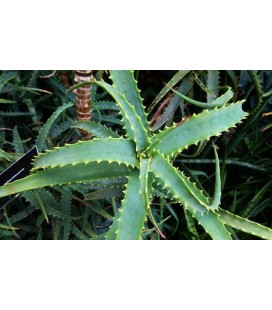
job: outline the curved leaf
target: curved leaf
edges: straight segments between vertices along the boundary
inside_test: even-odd
[[[234,228],[245,232],[259,237],[265,239],[272,240],[272,229],[269,228],[252,221],[246,219],[231,213],[225,210],[221,209],[217,211],[222,222]]]
[[[168,83],[168,84],[170,87],[174,87],[182,78],[190,72],[190,70],[179,70]],[[156,97],[153,101],[152,103],[147,110],[148,113],[150,113],[153,109],[165,95],[169,92],[169,88],[165,86]]]
[[[183,108],[184,106],[184,99],[180,97],[176,94],[170,101],[168,105],[165,108],[162,114],[159,118],[151,128],[153,132],[154,132],[163,126],[168,120],[172,118],[175,112],[178,108],[179,107]],[[194,80],[195,76],[189,75],[184,78],[177,91],[187,94],[193,86],[194,84]],[[165,88],[170,89],[165,86]]]
[[[111,78],[113,82],[113,86],[117,88],[122,94],[123,92],[125,96],[128,100],[134,107],[136,112],[141,119],[143,124],[147,131],[148,136],[150,137],[151,135],[148,122],[147,120],[147,116],[144,110],[143,104],[143,100],[140,95],[140,92],[137,86],[137,82],[134,77],[133,75],[133,71],[129,70],[110,70],[110,78]]]
[[[36,145],[39,151],[42,151],[45,141],[47,135],[51,127],[56,120],[61,114],[63,111],[70,107],[74,105],[73,103],[68,103],[59,107],[50,117],[44,125],[40,132],[38,137],[36,141]]]
[[[136,152],[140,152],[147,148],[149,144],[149,140],[147,130],[144,126],[140,117],[136,112],[134,107],[127,99],[124,94],[123,94],[113,86],[103,81],[94,81],[90,82],[86,82],[80,83],[69,89],[71,91],[81,86],[91,84],[95,84],[101,87],[109,93],[114,99],[120,108],[120,112],[122,116],[122,121],[129,137],[136,143]]]
[[[123,121],[128,134],[136,143],[136,151],[139,152],[145,150],[149,144],[149,140],[148,137],[147,130],[143,124],[141,117],[137,114],[135,108],[120,91],[113,86],[103,81],[95,81],[91,83],[97,84],[109,93],[120,107],[120,111],[122,115],[122,121]]]
[[[232,98],[234,94],[230,87],[228,89],[226,93],[217,98],[213,101],[209,103],[197,101],[190,98],[177,91],[170,87],[169,87],[173,92],[188,102],[196,106],[206,109],[212,109],[216,107],[218,108],[222,107],[227,104],[228,101]]]

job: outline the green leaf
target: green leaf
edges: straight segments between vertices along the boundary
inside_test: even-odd
[[[109,188],[102,189],[86,194],[84,197],[86,201],[90,200],[103,199],[107,199],[120,196],[122,195],[123,189],[122,187],[107,187]]]
[[[192,239],[195,240],[199,239],[199,236],[195,226],[194,220],[192,215],[189,210],[184,207],[183,210],[184,208],[184,213],[187,226],[188,229],[192,235]]]
[[[115,161],[121,163],[134,167],[138,165],[138,161],[136,157],[135,150],[135,146],[133,142],[129,140],[121,138],[107,138],[103,139],[95,139],[88,141],[80,141],[74,144],[67,145],[63,147],[57,147],[44,153],[39,155],[35,160],[33,165],[34,169],[50,167],[63,166],[72,164],[73,165],[80,163],[86,163],[94,161],[100,162],[104,160],[111,162]]]
[[[51,214],[49,210],[48,211],[48,206],[55,207],[56,209],[58,205],[51,193],[43,188],[37,188],[39,189],[29,190],[31,191],[26,191],[23,193],[23,197],[32,205],[41,210],[43,215],[43,220],[44,218],[48,224],[49,222],[48,214]]]
[[[157,153],[152,159],[150,165],[150,170],[163,182],[163,187],[167,189],[174,197],[177,200],[192,212],[201,212],[199,213],[207,212],[206,206],[209,202],[208,198],[204,196],[202,192],[181,172],[172,166],[170,162],[161,155]]]
[[[5,117],[14,117],[29,116],[33,115],[32,113],[26,112],[6,112],[0,111],[0,116]]]
[[[33,122],[34,123],[38,123],[39,121],[39,120],[36,109],[34,102],[30,99],[26,98],[22,100],[25,104],[27,106],[29,113],[33,114],[32,115],[31,118]]]
[[[260,189],[259,188],[256,194],[248,203],[241,212],[240,214],[242,218],[245,217],[249,217],[252,211],[261,200],[263,199],[266,192],[271,190],[272,180],[272,179],[267,183]]]
[[[12,230],[17,230],[18,228],[11,226],[5,225],[0,223],[0,231],[1,229]]]
[[[208,70],[207,73],[207,87],[209,92],[207,94],[207,103],[210,103],[214,101],[218,96],[219,77],[219,71],[217,70]]]
[[[214,149],[215,157],[215,187],[213,201],[211,205],[206,207],[208,207],[208,209],[214,210],[218,208],[220,204],[221,200],[221,186],[220,169],[219,160],[215,145],[213,145]]]
[[[114,101],[94,101],[93,104],[93,108],[96,110],[109,110],[120,111],[120,108],[118,107]]]
[[[16,89],[18,89],[24,91],[29,92],[39,95],[39,91],[40,92],[48,94],[52,94],[51,92],[43,89],[35,88],[30,87],[20,86],[13,84],[8,83],[8,85],[9,85],[15,88]]]
[[[71,206],[72,208],[71,199],[72,195],[71,192],[65,191],[65,192],[62,196],[61,200],[61,204],[62,212],[68,215],[69,217],[71,214]],[[71,219],[64,219],[63,222],[63,238],[64,240],[68,240],[71,232],[71,223],[72,223]]]
[[[28,205],[30,206],[27,206],[22,210],[15,214],[10,217],[9,219],[12,224],[17,223],[17,222],[22,220],[27,217],[31,214],[36,210],[36,207],[32,205]],[[23,197],[25,197],[24,194],[23,192]]]
[[[94,83],[98,85],[107,91],[114,99],[119,106],[120,107],[120,111],[122,115],[122,120],[126,129],[128,136],[134,140],[136,144],[136,152],[140,152],[147,148],[149,144],[149,140],[147,130],[143,124],[142,120],[136,112],[134,107],[121,92],[114,87],[109,84],[102,81],[94,81]],[[81,85],[87,84],[86,82]]]
[[[230,235],[216,214],[212,211],[208,211],[205,206],[208,202],[208,200],[199,189],[196,188],[195,184],[191,183],[188,178],[178,171],[161,155],[157,154],[152,160],[150,166],[150,170],[154,172],[154,174],[162,180],[164,186],[174,197],[180,203],[192,213],[192,214],[204,228],[206,232],[210,234],[213,239],[230,239]]]
[[[110,228],[105,235],[105,240],[116,240],[118,227],[119,227],[119,224],[120,210],[113,220],[112,225],[111,224]]]
[[[160,236],[164,239],[165,239],[165,237],[160,230],[153,216],[150,206],[150,194],[152,186],[153,180],[154,175],[151,173],[149,173],[150,169],[150,166],[151,158],[146,158],[140,157],[140,172],[139,176],[140,184],[140,193],[146,213],[149,219],[156,229]]]
[[[140,169],[139,173],[140,187],[140,194],[142,195],[142,199],[144,203],[146,210],[150,208],[150,191],[151,189],[149,185],[149,174],[150,164],[151,158],[146,158],[140,157]]]
[[[250,112],[251,115],[255,115],[257,114],[256,112],[260,109],[263,99],[263,92],[260,79],[259,78],[256,71],[254,70],[248,70],[248,73],[251,79],[255,89],[257,96],[256,100],[256,104],[254,108]]]
[[[16,125],[13,130],[13,140],[15,152],[17,154],[23,154],[25,153],[23,145],[18,132],[17,127]]]
[[[50,129],[56,120],[61,114],[62,112],[68,108],[73,106],[75,104],[71,103],[67,103],[59,107],[50,117],[44,125],[40,132],[38,137],[36,141],[36,145],[39,151],[42,151],[45,141],[46,137],[48,134]]]
[[[172,88],[169,87],[173,92],[188,102],[196,106],[206,109],[212,109],[216,107],[219,108],[227,104],[228,101],[232,98],[234,94],[230,87],[227,91],[227,92],[220,96],[210,103],[202,102],[194,100],[186,96],[179,92],[178,92]]]
[[[74,94],[69,92],[67,92],[67,88],[61,83],[58,80],[55,76],[52,77],[48,79],[51,84],[57,91],[58,94],[60,92],[66,99],[66,100],[74,102],[76,101],[76,98]]]
[[[225,227],[223,223],[215,212],[211,211],[207,213],[199,214],[201,213],[197,212],[193,215],[197,220],[200,225],[202,225],[206,232],[215,240],[232,240],[231,236],[227,229]]]
[[[1,99],[0,97],[0,103],[3,104],[12,104],[17,102],[15,101],[5,99]]]
[[[233,127],[248,115],[242,109],[242,103],[245,101],[241,101],[219,109],[205,110],[201,113],[197,115],[194,115],[189,119],[180,125],[168,128],[154,136],[151,141],[151,144],[146,153],[150,155],[155,152],[159,152],[168,157],[173,156],[192,145],[204,140],[208,140],[211,136],[219,136],[221,132],[226,131],[230,128]]]
[[[159,118],[151,127],[153,132],[154,132],[160,128],[174,116],[175,111],[179,108],[184,109],[184,99],[175,94],[173,98],[171,99],[169,103],[165,108],[162,115]],[[195,77],[191,75],[187,75],[182,81],[178,89],[178,91],[183,93],[186,94],[191,90],[194,84],[193,82]],[[165,88],[170,89],[165,86]]]
[[[14,160],[8,153],[1,149],[0,150],[0,158],[4,158],[5,159],[9,162],[13,162]]]
[[[45,207],[43,199],[41,199],[40,195],[38,190],[33,190],[33,194],[34,194],[38,202],[39,208],[41,209],[45,219],[46,219],[46,222],[49,223],[48,215],[47,214],[46,207]]]
[[[118,227],[116,231],[116,239],[127,240],[137,240],[141,238],[141,234],[146,216],[145,208],[144,204],[143,197],[140,193],[140,189],[139,170],[135,168],[131,173],[128,179],[127,187],[125,193],[125,197],[122,203],[122,207],[120,211],[120,215],[118,221]]]
[[[263,239],[265,239],[272,240],[272,229],[269,228],[252,221],[246,219],[231,213],[225,210],[221,209],[217,211],[222,222],[234,228],[245,232],[259,237]]]
[[[134,77],[133,71],[125,70],[110,70],[110,78],[111,78],[113,82],[113,86],[117,88],[120,92],[124,94],[127,99],[134,107],[136,112],[141,119],[144,127],[146,128],[148,136],[150,137],[151,135],[148,122],[147,120],[147,116],[144,110],[143,104],[143,100],[140,95],[140,92],[137,86],[137,82]]]
[[[73,222],[72,224],[72,230],[71,232],[80,240],[90,240],[91,238],[87,236],[79,230],[79,229]]]
[[[147,110],[148,113],[150,113],[156,105],[157,104],[158,104],[163,97],[169,92],[169,88],[166,86],[165,86],[156,97],[152,103]],[[190,70],[181,70],[179,71],[178,71],[168,83],[168,84],[170,87],[174,87],[184,76],[190,72]]]
[[[0,187],[0,197],[2,197],[17,193],[22,191],[49,186],[64,184],[67,184],[73,182],[88,182],[86,181],[105,179],[123,176],[127,176],[130,170],[126,165],[122,164],[103,162],[99,163],[95,162],[91,162],[87,164],[70,165],[62,167],[56,167],[37,172],[32,175],[26,177],[4,185],[5,186]]]
[[[118,134],[109,128],[105,126],[98,123],[96,123],[92,121],[78,121],[74,123],[72,127],[81,129],[89,133],[98,138],[103,138],[112,137],[116,138],[120,137]]]
[[[228,155],[236,148],[240,141],[246,137],[250,128],[251,127],[252,127],[257,120],[260,115],[261,111],[268,105],[270,101],[270,97],[263,98],[263,92],[260,79],[259,78],[255,70],[249,70],[248,73],[252,81],[255,90],[257,95],[253,102],[254,102],[255,106],[249,111],[249,115],[246,122],[245,122],[238,128],[230,141],[229,141],[226,152],[226,156],[230,156]]]
[[[1,73],[0,80],[0,92],[4,86],[5,86],[7,82],[14,78],[17,74],[19,72],[15,71],[8,71],[6,72],[2,74]]]
[[[3,208],[5,219],[6,219],[6,223],[4,224],[9,224],[6,226],[12,227],[12,224],[10,220],[7,212],[6,207]],[[12,234],[18,239],[20,239],[20,237],[16,232],[15,230],[12,230]],[[2,234],[1,230],[0,231]]]

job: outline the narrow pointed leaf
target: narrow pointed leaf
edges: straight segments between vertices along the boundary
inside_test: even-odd
[[[49,132],[49,131],[56,120],[61,114],[63,111],[70,107],[74,105],[73,103],[68,103],[59,107],[50,117],[44,125],[40,132],[38,137],[36,141],[36,145],[39,151],[41,151],[43,148],[45,141],[46,138]]]
[[[207,86],[208,90],[207,97],[207,102],[210,103],[214,101],[218,96],[219,79],[219,70],[208,70],[207,73]]]
[[[48,186],[58,185],[63,184],[67,184],[73,182],[86,182],[96,180],[112,178],[116,177],[125,176],[129,174],[129,169],[126,165],[122,164],[103,162],[99,163],[95,162],[91,162],[87,164],[72,165],[61,167],[56,167],[37,172],[31,175],[26,177],[7,184],[1,187],[0,188],[0,197],[2,197],[28,190]]]
[[[165,237],[160,230],[153,216],[150,206],[150,194],[154,175],[151,173],[149,173],[150,169],[150,166],[151,158],[142,158],[141,156],[140,161],[140,172],[139,176],[140,184],[140,194],[142,198],[143,204],[145,208],[147,216],[156,229],[157,231],[164,240],[166,238]]]
[[[148,149],[146,154],[150,155],[155,151],[161,153],[166,156],[173,156],[185,149],[192,144],[196,144],[201,141],[206,140],[213,136],[219,136],[223,131],[227,131],[229,128],[233,127],[248,115],[242,109],[243,100],[234,104],[217,109],[210,110],[205,110],[201,113],[197,115],[194,115],[189,119],[180,125],[168,128],[154,136]]]
[[[177,91],[170,87],[169,87],[173,92],[188,102],[196,106],[206,109],[212,109],[216,107],[219,108],[227,104],[234,94],[230,88],[228,88],[227,92],[217,98],[213,101],[209,103],[197,101],[190,98]]]
[[[141,234],[144,224],[146,218],[146,214],[143,197],[140,193],[139,170],[135,168],[131,173],[128,179],[127,187],[125,193],[125,197],[122,203],[122,207],[118,221],[118,228],[116,232],[116,238],[123,240],[137,240],[141,238]]]
[[[189,181],[186,177],[179,172],[164,158],[160,154],[156,154],[152,160],[150,166],[151,171],[153,171],[156,176],[160,178],[163,182],[164,187],[172,194],[176,200],[180,202],[183,206],[189,210],[192,214],[204,228],[206,232],[210,234],[213,239],[230,239],[230,235],[218,217],[213,211],[209,211],[206,207],[202,206],[207,203],[207,198],[203,195],[201,191],[197,189],[195,185]]]
[[[130,103],[134,106],[136,112],[141,119],[144,126],[147,130],[148,137],[149,136],[151,136],[151,131],[150,133],[149,125],[147,121],[147,117],[145,111],[144,112],[143,100],[140,95],[140,92],[137,86],[137,82],[134,77],[133,75],[133,71],[129,70],[110,70],[110,78],[112,79],[113,83],[113,84],[120,92],[125,94],[125,96]]]
[[[97,84],[107,91],[114,99],[119,106],[120,107],[120,111],[122,115],[122,120],[124,123],[125,128],[130,138],[135,141],[136,145],[136,151],[138,152],[142,151],[147,148],[149,144],[149,140],[146,127],[145,127],[141,118],[137,113],[134,106],[128,101],[124,94],[123,94],[117,89],[113,86],[103,81],[94,81],[93,83]]]
[[[170,87],[174,87],[182,78],[190,72],[190,70],[179,70],[168,83],[168,84]],[[152,103],[147,110],[148,113],[150,113],[156,105],[157,104],[158,104],[163,97],[169,92],[169,88],[166,86],[165,86],[156,97]]]
[[[181,172],[176,169],[171,165],[169,161],[159,154],[156,154],[152,159],[150,165],[150,170],[162,181],[163,185],[174,197],[177,200],[192,212],[198,212],[202,213],[208,211],[206,206],[209,202],[207,197],[205,197],[201,191]]]
[[[212,238],[212,239],[217,240],[232,240],[231,236],[227,229],[225,227],[223,221],[221,221],[219,216],[214,212],[210,211],[207,213],[199,214],[201,213],[197,212],[193,215],[197,220],[198,222]]]
[[[17,154],[23,154],[25,153],[24,149],[23,144],[19,135],[17,128],[17,126],[15,126],[13,130],[13,140],[15,152]]]
[[[118,139],[114,138],[106,138],[102,139],[94,139],[90,141],[81,141],[75,144],[72,144],[50,150],[44,153],[39,155],[35,160],[33,165],[34,169],[41,168],[61,166],[67,165],[71,164],[86,163],[93,161],[101,161],[105,160],[110,162],[114,161],[128,165],[133,166],[137,166],[137,160],[135,150],[135,146],[132,141],[121,138]]]
[[[119,224],[120,210],[113,220],[112,224],[111,224],[110,228],[105,235],[105,240],[116,240],[118,227],[119,227]]]
[[[220,204],[221,200],[221,187],[220,168],[218,155],[216,150],[216,146],[214,144],[215,162],[215,187],[213,201],[211,205],[207,207],[209,208],[207,209],[211,209],[213,210],[218,208]]]
[[[221,220],[221,221],[230,226],[234,228],[259,237],[263,239],[265,239],[272,240],[272,229],[269,228],[252,221],[246,219],[222,209],[217,210]]]
[[[89,133],[98,138],[104,138],[111,137],[118,138],[119,136],[118,134],[111,129],[105,126],[95,122],[91,121],[77,121],[79,122],[75,122],[72,127],[81,129]]]

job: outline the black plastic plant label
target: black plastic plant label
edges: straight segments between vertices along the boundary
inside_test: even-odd
[[[29,175],[29,173],[32,167],[32,160],[34,156],[38,155],[38,150],[36,146],[35,146],[31,149],[23,156],[0,174],[0,186],[1,186],[7,183],[20,179]],[[0,210],[8,203],[20,195],[18,194],[16,195],[8,196],[0,198]]]

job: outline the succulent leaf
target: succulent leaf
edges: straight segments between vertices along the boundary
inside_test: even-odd
[[[74,123],[72,127],[78,128],[90,133],[95,137],[100,138],[106,138],[111,137],[118,138],[119,136],[118,134],[111,129],[105,126],[98,123],[96,123],[92,121],[78,121]]]
[[[72,182],[76,182],[80,183],[95,180],[105,179],[123,176],[128,176],[130,169],[126,165],[122,164],[120,165],[115,162],[111,163],[103,161],[102,163],[92,162],[85,164],[69,165],[62,167],[56,167],[47,169],[42,171],[38,171],[31,175],[13,182],[5,184],[4,186],[0,187],[0,197],[2,197],[28,190],[42,187],[49,186],[64,184],[68,184]]]
[[[140,187],[139,170],[134,168],[131,172],[128,178],[128,181],[125,192],[125,197],[122,203],[122,208],[120,211],[120,215],[118,219],[118,227],[116,231],[116,239],[127,240],[136,240],[141,239],[141,234],[146,218],[146,212],[145,205],[144,196],[140,194]]]
[[[227,131],[229,128],[233,127],[248,115],[242,109],[243,100],[234,104],[217,109],[210,110],[205,110],[201,113],[197,115],[194,115],[183,123],[174,127],[167,128],[156,135],[152,138],[150,147],[148,149],[146,154],[150,155],[157,151],[167,157],[173,156],[185,149],[192,144],[196,144],[201,141],[210,139],[210,137],[220,135],[223,131]]]
[[[135,146],[133,142],[129,140],[121,138],[106,138],[102,139],[95,139],[88,141],[80,141],[75,144],[72,144],[50,150],[37,156],[34,162],[34,169],[69,165],[73,165],[81,163],[86,163],[94,161],[100,162],[104,160],[111,162],[114,161],[134,167],[138,165],[135,150]]]
[[[201,214],[202,213],[197,212],[192,215],[197,219],[198,222],[212,238],[212,239],[217,240],[230,240],[232,239],[230,234],[226,228],[225,227],[222,220],[220,218],[215,212],[211,211],[209,211],[209,212]]]
[[[127,99],[134,107],[137,114],[140,118],[141,119],[143,124],[147,131],[147,133],[149,137],[151,136],[151,132],[147,121],[147,116],[144,110],[143,101],[143,100],[140,95],[140,92],[137,86],[137,82],[134,77],[133,75],[133,71],[129,70],[110,70],[110,78],[111,78],[113,82],[113,86],[118,89],[121,93],[125,93],[124,94]]]
[[[130,138],[135,141],[136,145],[136,152],[140,152],[147,148],[149,144],[148,131],[146,127],[145,127],[141,118],[137,113],[134,106],[130,103],[123,93],[121,93],[118,89],[111,85],[103,81],[94,81],[94,83],[100,86],[108,92],[114,99],[119,106],[120,107],[120,111],[122,115],[122,119],[124,123],[125,128]]]
[[[245,232],[259,237],[263,239],[272,240],[272,229],[271,229],[260,224],[241,217],[237,215],[231,213],[227,211],[220,208],[218,211],[218,214],[222,222],[234,228]]]

